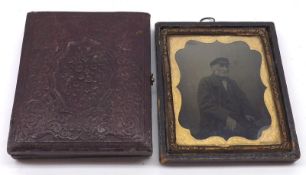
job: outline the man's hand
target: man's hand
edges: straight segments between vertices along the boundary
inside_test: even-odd
[[[255,121],[255,117],[250,115],[245,115],[246,119],[249,121]]]
[[[236,120],[232,119],[234,118],[228,117],[227,116],[226,123],[226,128],[231,129],[229,130],[233,130],[237,127],[237,123]]]

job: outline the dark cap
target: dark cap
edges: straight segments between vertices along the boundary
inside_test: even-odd
[[[224,57],[217,57],[219,58],[215,58],[214,60],[210,62],[210,66],[212,66],[216,64],[225,64],[229,65],[229,59]]]

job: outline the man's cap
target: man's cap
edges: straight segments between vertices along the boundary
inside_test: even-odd
[[[210,66],[216,65],[217,64],[221,64],[219,63],[224,64],[230,65],[229,64],[229,59],[224,57],[217,57],[219,58],[215,58],[214,60],[210,62]]]

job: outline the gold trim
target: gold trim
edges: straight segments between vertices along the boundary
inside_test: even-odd
[[[171,78],[173,99],[173,103],[175,118],[175,130],[176,144],[183,146],[213,146],[226,147],[234,145],[273,145],[281,143],[281,134],[278,120],[277,115],[276,107],[274,103],[269,77],[270,77],[263,45],[259,36],[215,36],[211,35],[201,36],[177,36],[173,35],[168,37],[169,54],[170,58]],[[175,53],[179,50],[184,48],[187,41],[194,40],[199,41],[205,43],[212,43],[217,41],[223,43],[231,43],[237,41],[243,41],[249,45],[250,49],[258,51],[261,55],[262,59],[262,62],[260,70],[260,74],[263,84],[267,87],[264,96],[264,100],[270,114],[272,120],[270,127],[263,131],[261,137],[256,140],[249,140],[245,138],[236,136],[232,137],[227,140],[221,137],[217,136],[212,136],[206,139],[200,140],[193,137],[188,129],[183,128],[178,122],[178,118],[181,107],[182,101],[181,94],[177,86],[180,81],[180,71],[177,63],[175,59]]]

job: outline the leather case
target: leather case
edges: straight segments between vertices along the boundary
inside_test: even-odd
[[[15,158],[43,158],[76,157],[118,156],[149,156],[152,152],[151,125],[150,49],[150,15],[145,13],[129,12],[95,13],[79,12],[30,12],[27,17],[14,104],[12,114],[8,145],[8,153]]]

